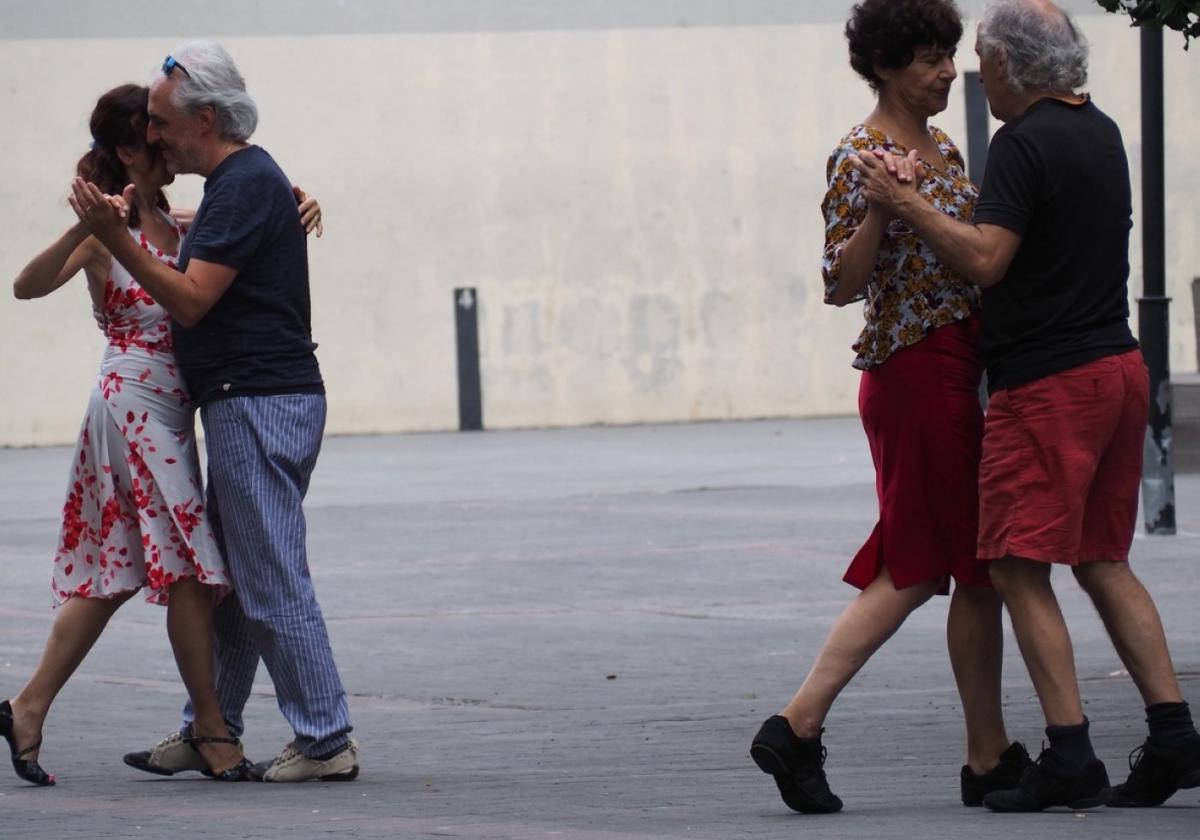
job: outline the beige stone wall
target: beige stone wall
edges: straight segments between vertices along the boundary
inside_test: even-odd
[[[310,245],[315,335],[330,394],[329,431],[341,434],[455,428],[457,423],[452,294],[456,285],[479,288],[485,422],[490,428],[851,413],[858,384],[848,349],[862,322],[860,309],[823,306],[819,270],[824,159],[843,131],[870,111],[872,97],[846,66],[840,22],[845,10],[799,23],[724,26],[432,31],[219,37],[238,61],[262,110],[258,141],[326,207],[327,234]],[[0,192],[0,276],[8,278],[73,219],[63,199],[75,159],[87,146],[86,118],[98,93],[122,81],[145,79],[181,34],[0,40],[0,112],[8,115]],[[80,280],[49,298],[28,303],[1,298],[0,445],[47,444],[73,439],[102,346]],[[1196,369],[1189,282],[1199,272],[1200,166],[1192,150],[1200,134],[1196,60],[1167,39],[1169,272],[1173,306],[1172,363],[1176,370]],[[1118,18],[1089,14],[1082,20],[1094,47],[1092,94],[1123,127],[1136,175],[1139,160],[1137,38]],[[961,87],[936,122],[966,146]],[[186,176],[170,193],[179,206],[198,202],[201,182]],[[963,41],[961,69],[974,69],[973,33]],[[1137,249],[1132,287],[1140,286]]]

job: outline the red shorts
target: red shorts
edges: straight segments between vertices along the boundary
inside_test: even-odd
[[[1019,386],[995,392],[987,410],[980,477],[980,522],[978,555],[987,561],[1011,556],[1037,561],[1073,565],[1096,560],[1126,562],[1136,525],[1139,489],[1149,405],[1149,378],[1140,351],[1134,350],[1069,369]]]
[[[933,329],[924,339],[891,355],[882,365],[863,373],[859,396],[860,413],[876,470],[879,519],[873,531],[848,568],[843,580],[862,590],[886,568],[896,589],[936,580],[946,592],[950,578],[967,585],[990,586],[986,563],[977,560],[978,472],[983,424],[978,389],[982,374],[977,318]]]

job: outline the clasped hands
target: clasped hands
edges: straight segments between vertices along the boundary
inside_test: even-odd
[[[66,199],[84,227],[103,242],[111,235],[119,231],[126,223],[135,187],[131,184],[125,188],[123,195],[106,195],[94,184],[78,177],[72,181],[71,193]]]
[[[894,214],[903,203],[917,195],[920,184],[926,173],[924,164],[919,161],[915,149],[903,156],[881,149],[875,149],[868,152],[856,152],[850,158],[850,162],[861,180],[868,203],[883,208]]]
[[[94,184],[78,177],[72,181],[71,193],[66,199],[85,228],[103,242],[107,243],[106,237],[115,235],[126,222],[136,189],[133,184],[129,184],[120,196],[105,194]],[[320,206],[316,199],[309,197],[300,186],[293,186],[293,193],[296,199],[301,223],[307,233],[314,233],[319,239],[323,232],[323,219]]]

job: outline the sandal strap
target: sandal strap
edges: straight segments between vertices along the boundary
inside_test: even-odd
[[[240,739],[233,737],[203,736],[193,734],[182,738],[185,742],[193,745],[198,744],[206,744],[217,743],[235,745],[240,745]]]
[[[12,758],[19,759],[35,751],[39,750],[42,745],[43,741],[40,737],[35,743],[17,752],[16,751]]]

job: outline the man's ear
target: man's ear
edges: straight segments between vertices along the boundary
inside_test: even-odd
[[[133,163],[137,147],[133,146],[115,146],[116,152],[119,159],[124,166],[128,167]]]
[[[201,131],[206,134],[218,130],[218,120],[216,110],[212,105],[203,105],[196,113],[197,119],[199,120]]]
[[[997,69],[1001,75],[1001,78],[1007,78],[1007,67],[1008,61],[1006,52],[1002,49],[996,49],[994,56]]]

